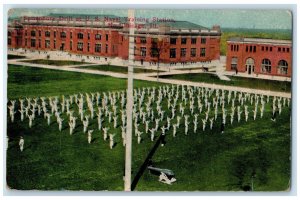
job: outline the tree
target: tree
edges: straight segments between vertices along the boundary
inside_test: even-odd
[[[157,36],[159,37],[152,38],[151,43],[151,50],[150,55],[151,53],[152,61],[153,61],[157,63],[157,80],[158,82],[159,72],[159,67],[160,61],[164,61],[160,58],[162,58],[162,54],[168,50],[169,48],[169,44],[167,36]]]

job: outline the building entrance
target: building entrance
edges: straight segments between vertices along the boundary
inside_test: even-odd
[[[252,58],[248,58],[246,61],[246,73],[251,74],[254,72],[254,66],[255,68],[254,63],[254,59]]]

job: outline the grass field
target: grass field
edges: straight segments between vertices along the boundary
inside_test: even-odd
[[[177,182],[171,186],[157,182],[158,178],[145,171],[135,189],[141,191],[239,191],[251,186],[251,176],[254,171],[256,175],[253,181],[255,191],[280,191],[289,189],[290,171],[290,108],[285,107],[275,123],[270,120],[271,115],[270,104],[266,104],[266,113],[262,119],[237,122],[226,125],[225,134],[220,134],[220,119],[215,124],[213,130],[201,131],[195,134],[191,131],[187,137],[183,133],[184,125],[179,128],[177,137],[173,138],[170,130],[167,134],[167,144],[163,147],[159,146],[152,159],[155,166],[173,170],[176,175]],[[94,139],[92,144],[88,144],[86,135],[82,134],[82,125],[78,123],[74,135],[70,136],[68,125],[64,121],[62,133],[58,131],[58,127],[54,119],[49,127],[43,117],[37,117],[31,129],[28,128],[28,118],[23,122],[19,121],[20,116],[16,113],[16,121],[7,123],[7,133],[10,139],[7,154],[7,183],[10,188],[22,190],[30,190],[34,189],[43,190],[123,190],[124,149],[118,131],[116,138],[117,145],[110,151],[108,143],[103,141],[102,136],[97,130],[93,134]],[[55,95],[102,91],[120,90],[126,88],[126,80],[102,76],[16,66],[8,65],[8,99],[15,99],[26,96],[51,96]],[[147,135],[143,135],[142,144],[137,144],[136,137],[133,138],[133,179],[154,144]],[[18,145],[19,135],[24,135],[25,141],[25,151],[20,153]],[[158,86],[158,84],[141,81],[135,81],[135,87]],[[89,128],[96,130],[97,120],[93,119]]]
[[[178,68],[175,70],[196,70],[203,69],[203,67],[196,67],[192,68]]]
[[[14,98],[40,96],[52,96],[66,94],[71,94],[81,92],[89,92],[115,90],[119,90],[127,88],[127,79],[119,79],[107,76],[77,73],[75,72],[65,72],[56,70],[52,70],[37,68],[33,68],[24,66],[8,65],[8,88],[7,93],[9,99]],[[154,86],[161,85],[153,82],[151,82],[134,80],[134,87]]]
[[[41,59],[38,59],[34,60],[26,60],[21,62],[26,62],[35,64],[52,65],[57,66],[74,65],[78,65],[87,64],[86,62],[82,62],[66,60],[49,60]]]
[[[225,81],[221,80],[214,74],[205,73],[201,73],[199,74],[185,74],[171,75],[161,76],[161,78],[171,79],[186,80],[194,82],[201,82],[217,84],[222,85],[227,85],[234,86],[251,88],[256,89],[268,90],[286,92],[290,92],[291,90],[291,82],[283,81],[264,80],[260,79],[250,78],[246,78],[231,76],[227,76],[232,80],[230,81]]]
[[[7,58],[9,59],[7,60],[12,59],[22,59],[26,58],[26,56],[22,56],[16,55],[8,54]]]
[[[111,65],[95,65],[91,66],[81,66],[80,68],[90,69],[102,71],[107,71],[120,73],[127,74],[128,72],[128,68],[126,67]],[[138,68],[134,68],[134,73],[150,73],[157,72],[157,70],[146,69]]]

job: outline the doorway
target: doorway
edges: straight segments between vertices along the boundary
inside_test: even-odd
[[[254,59],[252,58],[248,58],[246,61],[246,74],[247,72],[250,76],[254,71],[254,67],[255,67],[254,63]]]
[[[60,50],[63,51],[64,49],[65,44],[63,43],[61,43],[61,45]]]

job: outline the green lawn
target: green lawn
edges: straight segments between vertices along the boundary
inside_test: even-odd
[[[13,98],[41,96],[50,96],[66,94],[70,94],[82,92],[89,92],[115,90],[119,90],[127,88],[127,79],[120,79],[107,76],[96,75],[79,73],[75,72],[68,72],[56,70],[52,70],[15,65],[8,65],[8,90],[7,94],[9,99]],[[156,83],[144,81],[134,80],[134,87],[154,86],[161,85]]]
[[[203,67],[197,67],[193,68],[178,68],[175,70],[196,70],[203,69]]]
[[[80,68],[92,69],[94,70],[105,71],[116,72],[126,74],[128,73],[128,68],[126,67],[111,65],[95,65],[91,66],[81,66]],[[140,68],[134,68],[134,73],[150,73],[157,72],[157,70],[146,69]]]
[[[49,60],[41,59],[38,59],[34,60],[26,60],[21,62],[26,62],[35,64],[52,65],[57,66],[74,65],[78,65],[87,64],[86,62],[82,62],[66,60]]]
[[[268,90],[284,92],[290,92],[291,90],[291,82],[283,81],[264,80],[260,79],[250,78],[237,77],[233,76],[227,76],[232,80],[230,81],[224,81],[219,79],[217,75],[208,73],[201,73],[197,74],[183,74],[173,75],[161,76],[161,78],[172,79],[185,80],[195,82],[201,82],[217,84],[221,85],[225,85],[243,87],[257,89]]]
[[[167,144],[163,147],[159,146],[152,159],[155,166],[173,170],[176,175],[177,182],[171,186],[157,182],[158,178],[147,171],[142,175],[135,189],[141,191],[239,191],[251,185],[251,174],[255,171],[254,187],[256,191],[281,191],[289,189],[290,171],[290,108],[285,107],[275,123],[270,120],[272,97],[266,107],[266,112],[263,118],[253,121],[251,111],[248,123],[242,119],[241,123],[226,124],[225,133],[220,135],[221,110],[213,129],[203,132],[201,124],[196,135],[191,129],[188,136],[184,136],[184,124],[179,128],[177,137],[172,138],[172,128],[166,135]],[[92,145],[87,143],[87,136],[82,131],[82,126],[78,120],[74,135],[70,136],[65,114],[61,115],[64,119],[62,132],[59,132],[54,117],[49,127],[42,116],[37,116],[32,128],[28,129],[28,118],[22,123],[18,112],[14,123],[7,122],[7,133],[10,139],[7,154],[7,183],[10,188],[22,190],[89,190],[104,191],[123,190],[124,149],[121,140],[120,128],[114,130],[111,124],[105,121],[103,126],[110,126],[110,133],[116,133],[116,147],[110,151],[108,141],[103,141],[102,133],[96,130],[97,122],[96,117],[91,121],[89,129],[94,129]],[[8,65],[8,93],[9,99],[15,99],[26,96],[51,96],[55,95],[102,91],[120,90],[126,88],[126,80],[102,76]],[[154,144],[149,140],[150,135],[142,134],[142,144],[137,144],[136,137],[133,137],[133,163],[132,167],[133,179]],[[21,154],[18,147],[19,135],[25,136],[25,149]],[[158,86],[158,84],[141,81],[135,81],[135,87]],[[165,108],[167,101],[163,98],[163,105],[166,110],[165,114],[170,115],[170,111]],[[253,109],[249,104],[249,111]],[[150,123],[150,128],[155,124]],[[200,117],[204,116],[203,111]]]
[[[8,54],[7,58],[9,59],[7,60],[14,59],[22,59],[26,58],[26,56],[22,56],[16,55]]]

